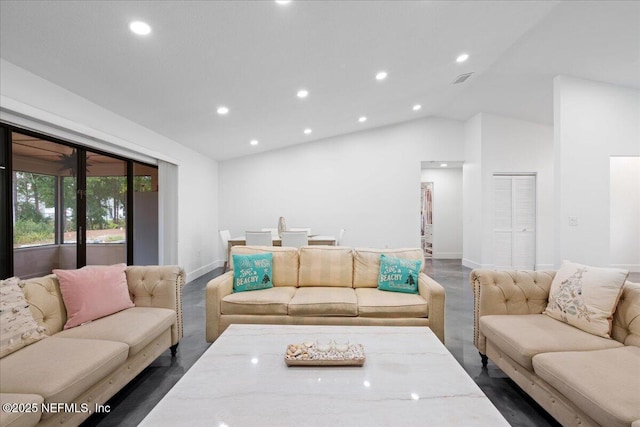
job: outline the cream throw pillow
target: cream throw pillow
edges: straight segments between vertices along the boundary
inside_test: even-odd
[[[44,332],[45,328],[38,326],[29,309],[29,305],[24,296],[22,289],[19,285],[20,281],[17,277],[12,278],[0,281],[0,358],[1,358],[48,336]]]
[[[548,306],[543,313],[594,335],[610,338],[613,314],[619,300],[628,271],[620,269],[591,267],[568,261],[564,261],[560,269],[556,273],[551,285]]]

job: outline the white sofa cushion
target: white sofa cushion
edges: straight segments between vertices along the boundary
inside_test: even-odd
[[[12,411],[6,411],[0,408],[0,426],[7,427],[24,427],[37,425],[41,417],[41,405],[44,401],[42,396],[30,394],[0,393],[0,406],[6,403],[13,404],[24,405],[17,408],[24,408],[25,404],[30,410]]]
[[[290,286],[285,287],[281,286],[267,289],[245,292],[233,293],[225,296],[221,302],[221,314],[228,315],[287,315],[288,311],[288,305],[296,291],[296,287]]]
[[[626,346],[621,348],[592,351],[568,352],[560,352],[539,354],[533,357],[533,367],[536,374],[573,402],[577,406],[602,426],[628,426],[634,421],[640,418],[640,347]]]
[[[490,341],[515,361],[530,371],[533,371],[532,358],[537,354],[549,352],[595,350],[622,347],[621,342],[596,336],[542,314],[531,314],[529,315],[488,315],[481,317],[479,322],[480,330],[486,337]]]
[[[298,288],[294,296],[289,303],[288,310],[289,315],[294,316],[358,316],[358,311],[356,295],[353,288],[325,287],[306,287],[302,288]]]
[[[358,302],[358,316],[365,317],[392,318],[423,318],[428,316],[428,305],[426,300],[419,294],[414,294],[382,291],[374,288],[357,288],[355,291]]]
[[[53,336],[22,349],[0,360],[0,393],[18,393],[37,394],[43,397],[46,403],[72,402],[80,395],[116,369],[126,361],[129,348],[125,343],[103,340],[64,338]],[[44,413],[43,419],[55,414]]]
[[[60,338],[79,338],[115,341],[124,343],[129,346],[129,357],[136,354],[166,330],[176,323],[176,314],[174,310],[149,307],[134,307],[91,322],[78,327],[65,330],[55,335]]]

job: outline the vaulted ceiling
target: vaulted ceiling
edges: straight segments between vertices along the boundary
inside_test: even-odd
[[[4,1],[0,2],[0,57],[114,112],[215,159],[226,159],[428,116],[466,120],[479,112],[495,113],[547,124],[553,124],[553,78],[560,73],[640,89],[640,1],[292,1],[285,5],[271,1]],[[147,36],[134,35],[127,26],[136,19],[148,23],[153,31]],[[453,84],[455,78],[464,73],[474,73],[463,83]],[[387,78],[380,81],[374,78],[379,71],[387,71]],[[470,55],[466,63],[455,62],[461,53]],[[221,106],[228,107],[229,113],[221,116],[215,111]],[[306,99],[295,96],[301,88],[309,91]]]

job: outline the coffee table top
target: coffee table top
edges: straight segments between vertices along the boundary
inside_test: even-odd
[[[427,327],[231,325],[213,344],[147,416],[140,426],[172,426],[184,424],[199,426],[229,427],[248,426],[392,426],[509,426],[507,422],[470,377]],[[366,357],[364,366],[287,367],[284,360],[287,345],[317,340],[322,338],[339,339],[346,338],[352,343],[363,345]]]

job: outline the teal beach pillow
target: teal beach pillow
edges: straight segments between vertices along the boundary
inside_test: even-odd
[[[239,292],[273,288],[272,279],[272,253],[265,254],[241,255],[233,254],[234,277],[233,286],[233,292]]]
[[[378,280],[378,290],[410,293],[418,293],[418,279],[421,268],[422,260],[414,260],[390,257],[381,254],[380,259],[380,268]]]

